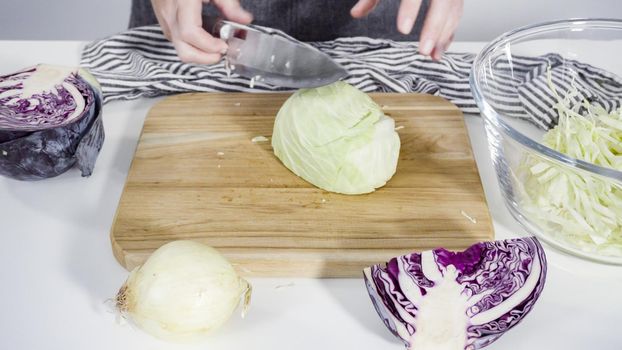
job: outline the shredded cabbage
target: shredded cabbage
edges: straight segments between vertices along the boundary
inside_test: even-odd
[[[520,189],[523,194],[521,205],[529,214],[540,222],[549,222],[548,230],[555,238],[584,251],[612,256],[622,256],[622,183],[575,168],[562,165],[533,154],[528,154],[517,171],[522,183]],[[622,108],[609,112],[597,105],[591,104],[575,89],[562,98],[553,87],[549,71],[549,84],[558,101],[554,106],[559,116],[558,125],[545,134],[541,143],[568,156],[600,166],[622,171]],[[573,105],[572,101],[582,101]]]

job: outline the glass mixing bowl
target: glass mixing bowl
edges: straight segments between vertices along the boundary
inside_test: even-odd
[[[617,108],[622,100],[622,50],[622,20],[608,19],[577,19],[551,22],[521,28],[502,35],[486,46],[475,59],[470,78],[471,88],[484,120],[490,153],[505,202],[511,213],[527,232],[557,248],[577,256],[605,263],[622,264],[622,172],[570,157],[542,144],[545,133],[556,125],[557,112],[553,107],[554,89],[563,98],[564,89],[569,93],[578,87],[585,97],[599,94],[588,90],[604,88],[609,95],[600,99],[582,98],[580,102],[600,102],[611,109]],[[553,186],[544,178],[537,180],[547,171],[546,177],[567,176]],[[584,187],[584,191],[569,190],[567,179],[577,182],[575,189]],[[601,199],[605,190],[608,200]],[[583,215],[587,207],[591,208],[588,214]]]

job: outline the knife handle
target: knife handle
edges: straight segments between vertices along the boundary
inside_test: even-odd
[[[221,38],[221,30],[225,23],[224,23],[222,18],[215,16],[203,16],[203,28],[209,33],[215,37]],[[227,38],[222,38],[225,39]]]

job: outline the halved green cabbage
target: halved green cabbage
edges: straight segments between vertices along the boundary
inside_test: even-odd
[[[349,84],[340,81],[324,87],[300,90],[292,95],[284,104],[276,117],[272,139],[272,144],[275,154],[287,168],[313,185],[328,191],[346,194],[360,194],[372,192],[377,188],[384,186],[396,171],[400,147],[400,142],[393,119],[384,115],[381,108],[367,95]]]

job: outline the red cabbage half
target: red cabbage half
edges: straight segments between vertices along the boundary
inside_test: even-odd
[[[20,180],[37,180],[56,176],[66,171],[75,165],[81,170],[82,176],[88,176],[92,173],[96,159],[104,141],[104,131],[102,121],[102,96],[100,87],[94,77],[83,69],[48,65],[38,65],[9,75],[0,76],[0,174]]]
[[[384,266],[376,265],[365,269],[364,274],[367,288],[376,310],[392,333],[403,341],[412,350],[472,350],[484,347],[493,342],[523,319],[532,308],[542,291],[546,274],[546,259],[543,249],[535,237],[478,243],[461,252],[452,252],[442,248],[393,258]]]

